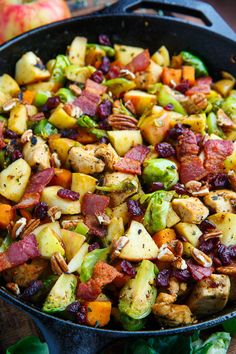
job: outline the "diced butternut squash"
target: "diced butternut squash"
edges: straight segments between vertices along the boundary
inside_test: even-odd
[[[158,232],[153,235],[153,240],[159,248],[164,244],[168,243],[176,239],[176,235],[174,230],[169,228],[167,228]]]
[[[162,80],[165,85],[176,85],[180,83],[182,75],[182,70],[180,69],[176,69],[164,67],[163,69],[162,76]]]
[[[14,218],[14,214],[15,215],[13,207],[7,204],[0,204],[0,229],[4,229],[7,228],[7,227]]]
[[[12,109],[10,113],[10,117],[8,121],[8,128],[16,133],[21,135],[22,134],[27,130],[27,124],[28,116],[26,108],[26,106],[22,104],[18,104]]]
[[[66,113],[62,106],[60,104],[54,111],[51,115],[49,119],[49,122],[58,128],[61,129],[73,128],[76,124],[77,120]]]
[[[195,224],[185,223],[181,222],[176,225],[175,224],[175,229],[178,234],[183,237],[195,247],[197,247],[198,243],[198,240],[202,233],[198,226]]]
[[[34,91],[26,90],[23,94],[23,101],[28,104],[31,105],[33,102],[35,97],[35,93]]]
[[[54,168],[54,172],[55,172],[54,176],[51,181],[50,184],[51,185],[57,185],[67,189],[70,189],[71,185],[72,178],[72,174],[70,170],[64,169]]]
[[[49,145],[51,152],[56,152],[59,158],[63,165],[66,161],[68,156],[69,151],[72,147],[76,145],[76,143],[74,140],[67,138],[63,138],[53,137],[49,139]]]
[[[80,194],[80,199],[82,199],[85,194],[89,192],[93,193],[94,192],[96,187],[97,179],[89,175],[88,175],[81,173],[73,173],[72,175],[72,179],[71,190],[76,192]]]
[[[86,239],[85,236],[79,234],[75,232],[63,229],[61,230],[63,243],[65,247],[66,257],[67,261],[70,262],[70,261],[75,255],[78,252],[85,240]]]
[[[53,256],[54,253],[60,253],[63,257],[65,253],[65,251],[59,238],[54,230],[48,227],[44,227],[39,233],[36,237],[38,244],[39,250],[42,258],[49,259]]]
[[[191,84],[189,85],[194,85],[195,81],[195,68],[192,66],[183,66],[182,69],[182,79],[187,81]]]
[[[94,326],[103,327],[109,323],[111,313],[112,305],[110,301],[92,301],[86,303],[87,312],[86,323],[87,325]]]

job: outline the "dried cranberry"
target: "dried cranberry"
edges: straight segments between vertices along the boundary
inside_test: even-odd
[[[112,65],[112,66],[107,74],[107,79],[110,80],[108,79],[113,79],[119,77],[121,68],[120,67],[116,65]]]
[[[102,120],[107,118],[112,112],[112,106],[113,106],[111,101],[107,99],[105,99],[98,105],[97,110],[97,116]]]
[[[103,75],[102,71],[98,70],[94,72],[90,77],[90,79],[94,81],[95,82],[100,84],[103,80],[104,79],[104,75]]]
[[[202,221],[202,222],[199,226],[199,227],[202,232],[206,232],[212,230],[214,230],[216,227],[211,221],[206,219],[207,220]]]
[[[163,190],[164,188],[164,184],[161,182],[152,182],[151,187],[151,192],[154,192],[158,190]]]
[[[22,152],[18,150],[14,150],[12,154],[12,161],[15,161],[23,157],[23,156]]]
[[[190,87],[189,81],[188,80],[184,80],[178,84],[175,88],[175,90],[176,90],[182,93],[182,94],[186,94],[185,93]]]
[[[170,157],[174,155],[175,155],[175,150],[172,146],[171,144],[164,142],[160,143],[155,145],[155,150],[157,151],[158,155],[158,157],[162,157],[165,158]]]
[[[100,34],[98,38],[98,40],[99,44],[107,46],[111,46],[111,42],[108,36],[104,34]]]
[[[33,215],[38,219],[42,220],[43,219],[47,216],[48,208],[47,204],[43,202],[39,202],[41,203],[38,203],[35,207],[33,211]]]
[[[81,305],[79,301],[74,301],[73,303],[69,304],[66,308],[66,312],[68,312],[74,314],[78,313],[81,307]]]
[[[79,193],[73,191],[68,189],[67,189],[62,188],[57,191],[57,194],[60,198],[69,200],[74,201],[75,201],[79,200],[80,196]]]
[[[188,194],[188,193],[183,184],[177,183],[172,187],[172,190],[175,190],[177,194],[181,195]]]
[[[78,133],[75,129],[64,129],[60,131],[61,137],[66,138],[72,139],[76,139],[77,138],[79,134]]]
[[[218,173],[210,179],[210,183],[213,188],[217,188],[217,189],[221,188],[225,188],[229,187],[229,181],[227,175],[223,173]]]
[[[99,128],[103,130],[109,130],[110,128],[110,127],[109,123],[107,119],[105,119],[99,122]]]
[[[217,252],[218,250],[218,256],[223,265],[229,265],[231,262],[231,254],[230,249],[226,246],[222,244],[219,244],[218,247]]]
[[[13,131],[9,129],[5,129],[4,133],[4,137],[10,139],[16,139],[18,138],[18,134]]]
[[[60,98],[57,96],[53,96],[55,97],[49,97],[47,101],[41,108],[42,112],[46,112],[56,108],[60,103]]]
[[[185,282],[189,281],[191,278],[191,274],[188,269],[182,270],[174,269],[172,272],[172,276],[176,278],[177,280]]]
[[[23,292],[21,296],[23,299],[27,300],[38,292],[43,286],[43,282],[40,280],[33,280],[35,281],[31,281],[29,285]]]
[[[171,274],[171,270],[167,269],[164,269],[160,271],[157,276],[156,282],[157,286],[166,287],[169,285],[169,281]]]
[[[135,269],[131,263],[125,260],[123,260],[120,265],[121,265],[121,268],[124,273],[132,277],[134,277],[136,273]]]
[[[103,137],[99,140],[101,144],[109,144],[110,140],[109,142],[109,139],[105,136]]]
[[[223,266],[222,265],[222,263],[219,258],[213,255],[212,257],[214,265],[217,267]]]
[[[84,324],[86,321],[87,314],[87,310],[85,306],[81,306],[80,309],[80,310],[76,315],[76,319],[79,324]]]
[[[173,128],[169,130],[168,137],[168,138],[172,140],[177,141],[178,137],[183,134],[183,133],[185,129],[179,122],[178,124],[176,124]]]
[[[199,239],[199,244],[200,242],[199,248],[201,251],[207,254],[208,254],[214,250],[217,246],[219,242],[219,238],[211,238],[207,240],[204,239],[204,235],[202,235]]]
[[[210,276],[212,273],[213,269],[211,268],[202,267],[202,266],[196,264],[191,261],[188,261],[187,264],[188,264],[188,268],[194,280],[199,281],[205,278]]]
[[[100,68],[99,66],[99,70],[101,70],[103,74],[107,74],[110,68],[110,61],[108,57],[104,56],[102,59],[102,62]]]
[[[99,243],[97,242],[92,243],[94,244],[89,245],[88,250],[88,252],[90,252],[96,249],[99,249],[100,247]]]
[[[127,204],[129,213],[133,216],[138,216],[142,215],[142,210],[139,203],[140,202],[130,199],[127,202]]]
[[[236,246],[232,246],[230,247],[229,248],[230,252],[230,256],[233,258],[236,258]]]
[[[173,111],[174,109],[174,108],[173,104],[169,103],[163,108],[168,111]]]

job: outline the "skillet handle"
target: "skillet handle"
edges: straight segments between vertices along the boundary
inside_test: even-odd
[[[226,22],[210,4],[201,1],[195,0],[120,0],[114,4],[105,8],[101,12],[106,14],[131,13],[136,10],[141,8],[145,8],[168,11],[195,17],[202,20],[208,28],[217,33],[227,37],[231,39],[236,40],[236,34]],[[177,18],[180,22],[190,22],[182,18]],[[164,17],[169,17],[169,15],[164,15]]]

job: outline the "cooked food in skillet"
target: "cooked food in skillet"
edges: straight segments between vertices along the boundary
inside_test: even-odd
[[[236,102],[235,79],[230,73],[222,72],[222,78],[214,81],[202,59],[186,51],[171,56],[164,45],[152,54],[148,49],[110,43],[108,36],[100,35],[98,44],[90,43],[83,37],[76,37],[68,48],[67,53],[58,55],[45,64],[33,51],[23,54],[16,64],[14,79],[7,73],[0,77],[0,237],[0,271],[4,286],[16,296],[48,313],[90,326],[115,328],[119,326],[127,330],[189,325],[223,310],[228,301],[236,301],[235,277],[236,273],[236,147],[234,141],[236,137]]]

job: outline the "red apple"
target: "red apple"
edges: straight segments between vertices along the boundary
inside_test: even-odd
[[[68,18],[70,17],[70,11],[65,1],[63,0],[0,0],[0,44],[22,33],[43,25],[53,22]]]

